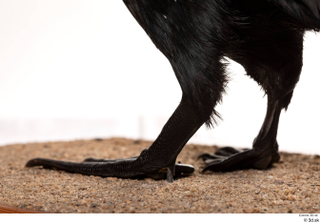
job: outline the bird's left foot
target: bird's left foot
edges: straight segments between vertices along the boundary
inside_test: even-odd
[[[149,162],[148,161],[144,162],[145,156],[149,149],[145,149],[139,156],[122,159],[107,160],[105,159],[97,159],[89,158],[79,163],[62,161],[49,159],[39,158],[33,159],[28,161],[26,167],[42,166],[44,168],[49,169],[53,169],[64,170],[70,172],[83,174],[88,175],[94,175],[104,177],[138,178],[147,178],[145,177],[156,179],[167,179],[168,182],[173,182],[173,179],[176,178],[183,177],[191,175],[194,171],[194,167],[192,165],[177,163],[174,162],[167,166],[159,167],[157,163]]]
[[[183,164],[179,161],[180,162],[176,163],[169,168],[163,168],[157,171],[151,172],[147,174],[138,176],[139,178],[143,178],[148,177],[155,179],[167,179],[168,182],[173,182],[173,178],[177,178],[189,176],[193,174],[194,170],[195,170],[193,166],[188,164]],[[113,160],[107,159],[102,159],[88,158],[83,161],[83,162],[90,163],[102,163],[107,164],[114,163],[120,160],[127,160],[125,161],[135,160],[139,157],[138,156],[125,159],[117,159]]]
[[[280,159],[280,155],[276,149],[267,149],[262,152],[256,149],[244,149],[240,150],[230,147],[224,147],[217,150],[214,155],[206,153],[199,156],[205,163],[205,167],[202,172],[204,172],[208,170],[213,171],[225,171],[241,169],[247,168],[264,169],[272,165],[272,163],[278,162]]]

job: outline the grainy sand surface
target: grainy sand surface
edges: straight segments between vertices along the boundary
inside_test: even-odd
[[[31,158],[40,157],[80,162],[89,157],[102,158],[123,158],[139,155],[144,148],[148,148],[151,142],[118,138],[84,141],[36,143],[11,145],[0,147],[0,204],[7,205],[34,211],[57,213],[320,213],[320,157],[307,155],[282,153],[281,161],[268,170],[263,171],[251,169],[222,173],[199,173],[203,161],[195,159],[201,154],[205,152],[213,153],[217,148],[213,146],[187,145],[179,156],[178,161],[194,165],[196,170],[192,176],[175,180],[174,183],[169,183],[164,180],[155,180],[149,179],[139,180],[95,177],[39,168],[24,168],[25,163]]]

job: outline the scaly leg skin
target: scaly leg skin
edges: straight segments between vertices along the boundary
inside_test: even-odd
[[[153,144],[147,149],[143,150],[139,156],[125,159],[107,160],[97,160],[90,158],[80,163],[60,161],[41,158],[31,159],[26,165],[26,167],[43,166],[43,168],[56,169],[88,175],[94,175],[104,177],[137,178],[144,177],[150,177],[156,179],[161,179],[165,178],[170,182],[172,182],[175,176],[186,176],[192,174],[194,171],[194,167],[190,165],[175,163],[178,155],[191,136],[197,131],[204,122],[204,121],[199,118],[193,108],[184,96],[179,105],[162,130],[160,134]]]
[[[278,99],[277,101],[268,103],[267,113],[265,120],[259,133],[253,143],[253,149],[248,149],[238,150],[231,147],[225,147],[220,149],[213,155],[205,153],[200,156],[205,162],[206,167],[201,171],[204,172],[208,170],[213,171],[226,171],[247,168],[265,169],[273,163],[280,161],[280,155],[278,152],[278,145],[276,139],[277,132],[279,119],[282,107],[281,103]]]
[[[176,177],[185,176],[191,175],[194,171],[194,167],[191,165],[186,164],[182,164],[179,162],[174,165],[174,169],[173,171],[168,168],[167,173],[173,172],[172,173],[172,175],[175,175]],[[110,159],[102,159],[88,158],[83,161],[84,162],[98,162],[109,163],[113,163],[118,161],[118,159],[108,160]],[[161,172],[161,176],[157,177],[155,176],[152,178],[162,179],[166,177],[167,178],[171,178],[171,175],[168,176],[164,173],[166,173],[166,170],[164,169],[165,171],[159,171]],[[134,157],[128,158],[125,160],[133,160],[138,158],[138,156]],[[172,178],[171,180],[167,180],[170,182],[174,181],[173,180]],[[123,160],[125,159],[121,159],[119,160]]]

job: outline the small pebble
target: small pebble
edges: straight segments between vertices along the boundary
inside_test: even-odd
[[[320,213],[320,190],[318,182],[320,178],[320,159],[313,156],[285,153],[281,153],[281,163],[277,163],[271,168],[267,170],[244,170],[219,173],[199,173],[203,166],[203,162],[195,158],[204,153],[213,153],[216,147],[200,145],[186,145],[176,160],[195,166],[195,171],[192,176],[176,179],[170,184],[166,180],[142,179],[120,179],[113,177],[104,178],[95,176],[89,176],[39,168],[25,168],[24,164],[31,158],[40,157],[63,159],[80,162],[89,157],[112,159],[137,156],[144,149],[149,147],[153,143],[149,141],[112,138],[100,140],[82,140],[67,142],[32,143],[20,145],[10,145],[0,147],[2,160],[0,178],[0,204],[13,206],[41,212],[58,213]]]

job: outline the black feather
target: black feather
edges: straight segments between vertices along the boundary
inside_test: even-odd
[[[214,109],[215,105],[220,102],[228,81],[225,71],[225,64],[221,62],[225,56],[235,60],[245,67],[249,75],[259,83],[266,92],[272,95],[285,94],[293,89],[298,77],[292,77],[293,81],[287,81],[283,70],[288,70],[295,63],[301,64],[302,52],[302,40],[305,29],[317,29],[320,25],[317,10],[310,10],[311,5],[303,1],[281,0],[270,1],[266,0],[162,0],[123,0],[133,15],[160,51],[169,59],[183,92],[199,115],[200,120],[205,120],[209,126],[218,114]],[[289,104],[291,96],[289,97],[285,106]],[[318,8],[318,0],[313,2]],[[288,85],[286,90],[283,85]]]
[[[195,170],[192,166],[175,164],[178,155],[192,135],[205,123],[210,127],[219,115],[215,110],[216,104],[220,102],[225,91],[228,79],[225,69],[224,57],[228,57],[242,64],[248,75],[258,83],[268,96],[268,103],[266,116],[260,131],[254,141],[252,150],[239,150],[227,148],[221,148],[216,155],[203,155],[207,166],[204,170],[218,171],[251,167],[263,169],[280,160],[276,138],[280,114],[283,109],[287,109],[300,76],[302,65],[303,37],[306,30],[318,30],[320,26],[319,0],[123,0],[128,8],[159,50],[167,57],[171,64],[183,92],[181,102],[162,130],[158,137],[148,149],[143,150],[139,156],[127,159],[109,160],[90,159],[80,163],[63,162],[39,158],[31,160],[27,163],[27,167],[42,166],[46,168],[57,168],[72,172],[102,176],[130,177],[145,176],[156,178],[166,178],[171,183],[176,172],[190,174]]]
[[[280,6],[285,12],[297,19],[301,21],[305,26],[309,28],[318,29],[320,26],[320,1],[318,0],[273,0],[276,4]]]

